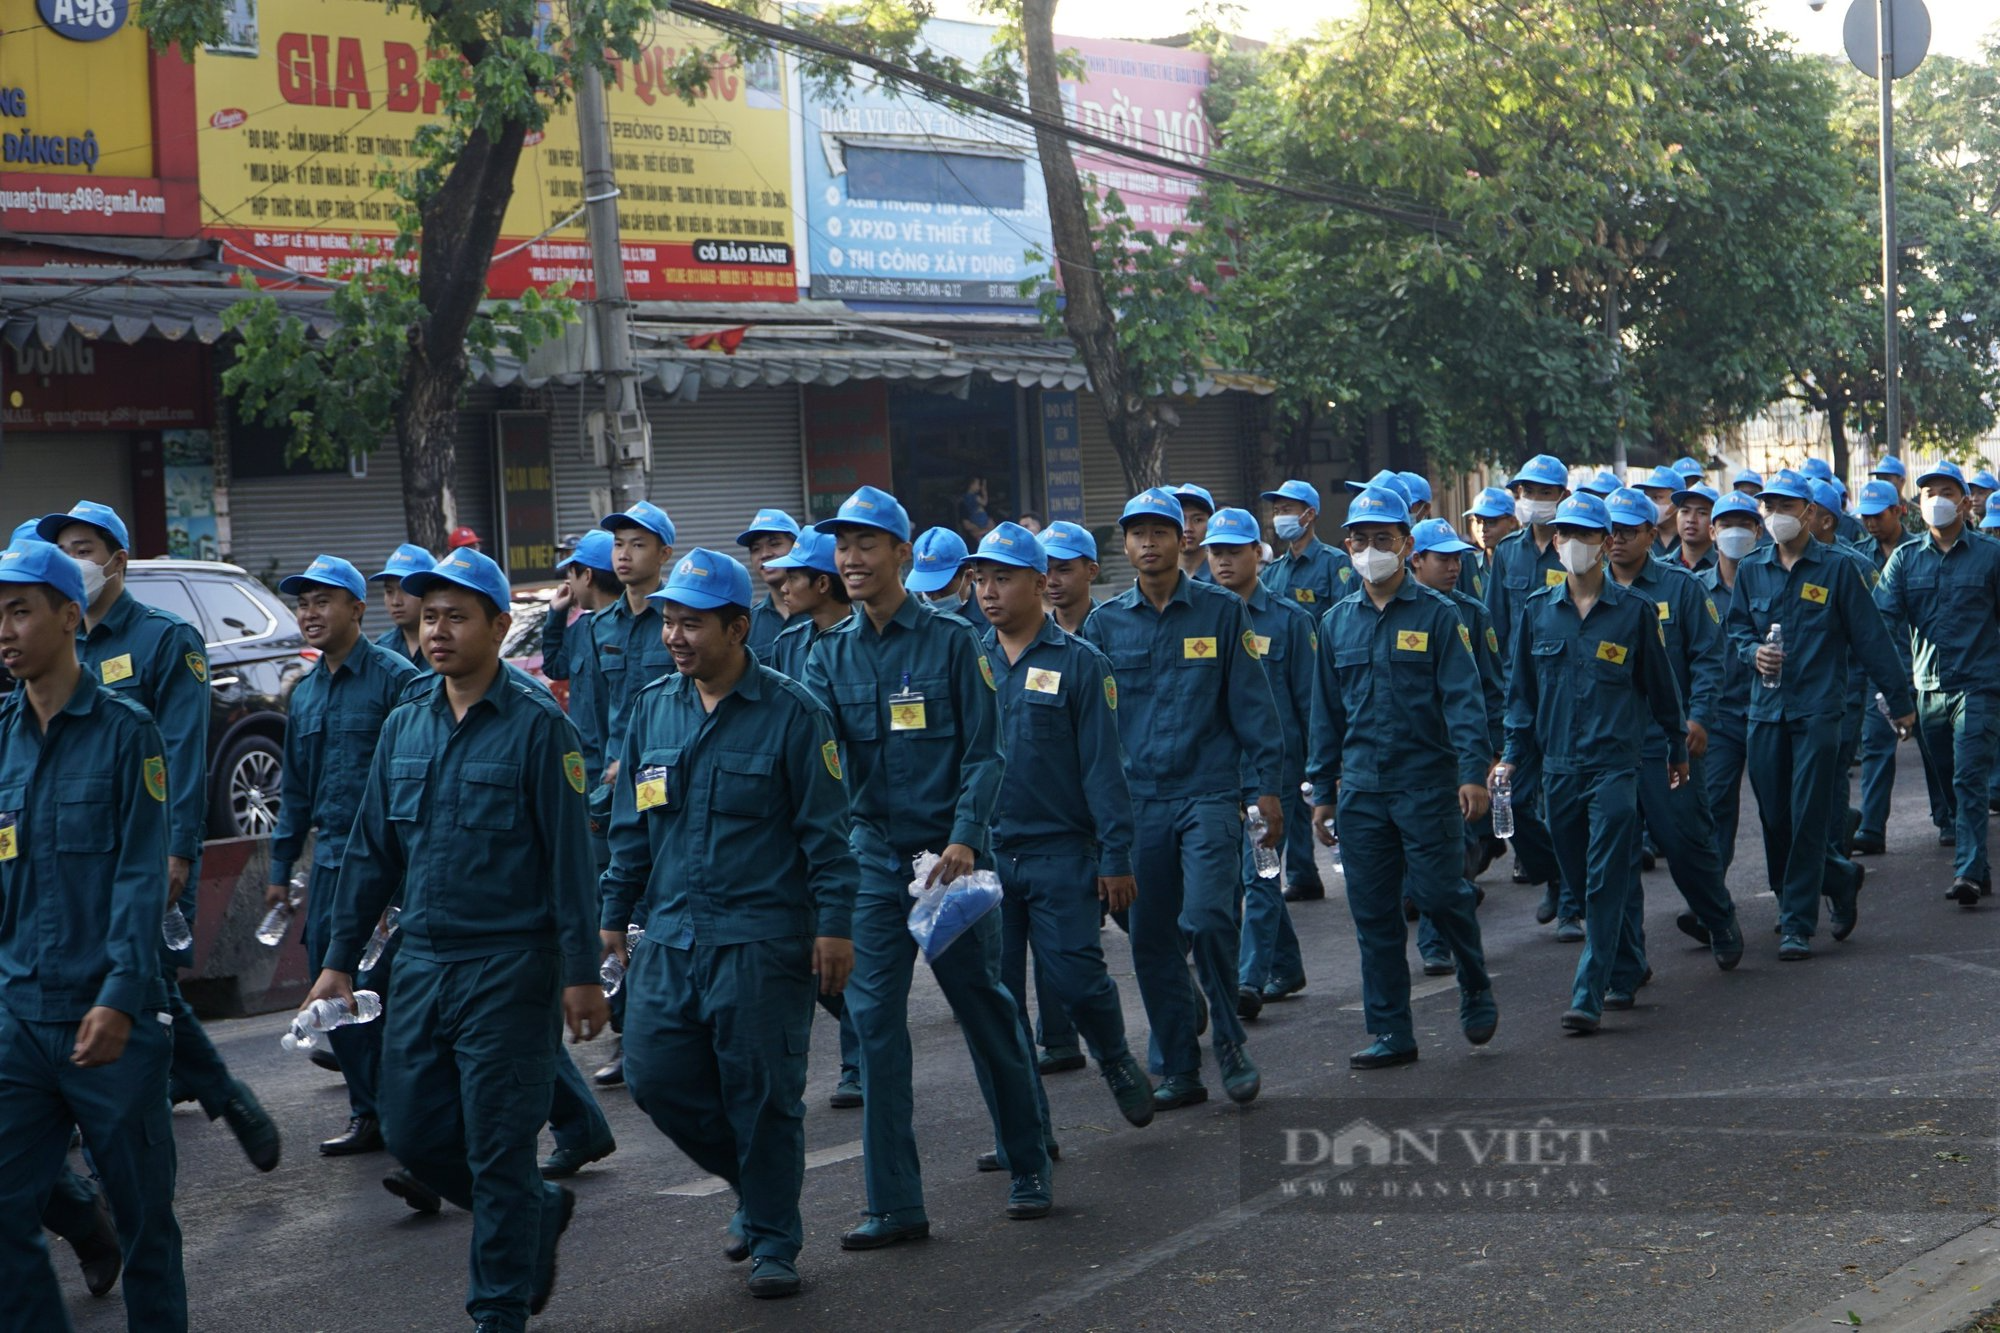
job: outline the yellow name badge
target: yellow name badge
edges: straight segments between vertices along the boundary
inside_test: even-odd
[[[1213,637],[1196,637],[1183,640],[1183,659],[1203,660],[1215,658],[1217,651],[1217,639]]]
[[[668,801],[667,771],[663,766],[643,768],[635,777],[635,807],[641,811],[664,806]]]
[[[1313,589],[1300,587],[1294,590],[1295,600],[1303,604],[1316,604],[1316,595]]]
[[[1428,652],[1428,633],[1417,631],[1402,631],[1397,634],[1395,644],[1397,650],[1424,652]]]
[[[1661,622],[1669,622],[1671,618],[1670,603],[1666,601],[1661,601],[1656,604],[1658,609],[1658,617]]]
[[[1627,660],[1628,650],[1626,646],[1614,644],[1607,641],[1600,641],[1595,654],[1598,659],[1622,666]]]
[[[914,731],[927,729],[925,703],[921,700],[905,702],[892,702],[890,706],[890,730],[895,731]]]
[[[1828,589],[1822,586],[1806,583],[1801,586],[1801,596],[1803,600],[1816,604],[1825,605],[1828,601]]]
[[[12,814],[0,815],[0,862],[15,860],[18,856],[18,841],[16,817]]]
[[[1565,573],[1560,569],[1545,570],[1545,587],[1551,587],[1564,583]]]
[[[104,661],[101,665],[101,680],[107,684],[117,683],[133,678],[134,672],[131,654],[127,653]]]
[[[1033,692],[1054,695],[1060,693],[1061,681],[1061,673],[1045,669],[1032,669],[1026,674],[1025,689]]]
[[[1268,657],[1272,641],[1270,636],[1251,634],[1247,636],[1253,655],[1260,659]]]

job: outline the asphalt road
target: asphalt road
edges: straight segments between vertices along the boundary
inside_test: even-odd
[[[1672,926],[1680,901],[1664,868],[1646,876],[1653,983],[1594,1038],[1558,1030],[1577,951],[1532,922],[1533,895],[1494,867],[1481,916],[1503,1022],[1492,1045],[1476,1053],[1459,1038],[1451,979],[1418,990],[1419,1064],[1362,1076],[1345,1057],[1363,1044],[1355,942],[1336,878],[1328,901],[1294,908],[1311,987],[1251,1026],[1265,1091],[1247,1110],[1226,1102],[1211,1062],[1212,1102],[1128,1128],[1093,1070],[1047,1081],[1062,1144],[1054,1216],[1031,1223],[1004,1219],[1006,1177],[972,1170],[990,1132],[953,1019],[922,967],[911,1009],[931,1240],[871,1254],[841,1253],[836,1239],[861,1210],[860,1113],[825,1106],[838,1064],[832,1024],[817,1023],[809,1095],[803,1296],[785,1303],[752,1302],[718,1249],[730,1206],[618,1090],[603,1098],[621,1149],[574,1181],[581,1198],[543,1330],[1019,1328],[1086,1329],[1763,1329],[1782,1325],[1986,1221],[1996,1212],[1995,1060],[1988,1016],[2000,971],[2000,898],[1970,913],[1943,900],[1951,863],[1930,827],[1909,747],[1887,856],[1870,858],[1859,931],[1803,964],[1779,964],[1752,798],[1731,879],[1751,950],[1727,976]],[[231,1066],[257,1088],[288,1134],[285,1162],[269,1177],[250,1170],[225,1130],[185,1107],[175,1116],[193,1327],[202,1330],[425,1330],[461,1328],[468,1216],[416,1217],[378,1187],[386,1158],[320,1159],[313,1144],[343,1127],[346,1100],[337,1079],[278,1049],[282,1015],[213,1025]],[[1310,1164],[1321,1141],[1362,1119],[1388,1134],[1399,1165],[1355,1169]],[[120,1302],[87,1297],[66,1247],[54,1256],[80,1330],[122,1329]],[[1135,1045],[1146,1031],[1123,939],[1105,936]],[[604,1042],[574,1052],[587,1069],[607,1052]]]

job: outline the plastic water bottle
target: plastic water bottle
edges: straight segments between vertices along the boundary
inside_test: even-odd
[[[1329,849],[1332,870],[1337,874],[1344,875],[1344,863],[1334,818],[1330,817],[1322,821],[1322,826],[1332,840]]]
[[[1489,791],[1491,799],[1491,813],[1494,836],[1505,839],[1515,835],[1515,827],[1510,774],[1495,773],[1489,780]]]
[[[390,906],[367,942],[359,964],[359,971],[370,971],[380,962],[389,942],[397,930],[401,911],[400,906]]]
[[[175,903],[168,906],[162,918],[162,933],[165,944],[171,950],[177,952],[191,948],[193,941],[191,928],[179,906]]]
[[[1257,876],[1262,879],[1272,879],[1278,876],[1280,869],[1280,856],[1276,850],[1261,844],[1269,829],[1269,824],[1259,808],[1253,807],[1248,812],[1245,831],[1251,845],[1253,862]]]
[[[306,883],[304,875],[292,877],[287,896],[271,908],[256,931],[256,937],[260,943],[268,947],[275,947],[282,943],[287,934],[291,923],[302,901]]]
[[[1894,721],[1885,697],[1881,691],[1877,691],[1873,698],[1874,705],[1881,716],[1888,721]]]
[[[600,974],[604,995],[608,999],[616,995],[622,987],[626,972],[626,965],[615,952],[605,956],[600,967]]]
[[[1781,623],[1773,621],[1763,642],[1764,645],[1783,652]],[[1765,688],[1774,690],[1781,687],[1781,668],[1766,673],[1760,672],[1760,678]]]
[[[281,1039],[281,1047],[287,1051],[306,1052],[314,1048],[316,1035],[332,1031],[337,1027],[374,1021],[381,1015],[383,1008],[379,993],[365,989],[354,992],[355,1008],[351,1010],[339,1001],[329,998],[315,1001],[299,1011],[286,1034]]]

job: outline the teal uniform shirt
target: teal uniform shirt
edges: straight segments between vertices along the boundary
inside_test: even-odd
[[[1916,686],[1928,692],[2000,691],[2000,543],[1966,539],[1967,528],[1948,551],[1940,551],[1929,533],[1901,544],[1890,557],[1875,591],[1876,604],[1898,635],[1906,635],[1911,645]],[[1909,710],[1892,706],[1893,715],[1901,717]]]
[[[1274,695],[1256,654],[1256,637],[1242,600],[1217,586],[1193,582],[1182,575],[1164,611],[1156,608],[1137,585],[1101,604],[1089,616],[1082,635],[1111,660],[1119,692],[1120,731],[1127,753],[1128,783],[1135,799],[1167,800],[1228,794],[1234,800],[1244,787],[1246,763],[1259,795],[1282,796],[1282,750]]]
[[[747,646],[760,653],[765,651],[791,623],[789,618],[777,610],[772,597],[768,595],[751,610],[751,627]]]
[[[1721,614],[1697,579],[1674,563],[1653,557],[1628,586],[1653,600],[1657,609],[1662,639],[1688,719],[1710,729],[1716,722],[1726,638],[1721,623]],[[1647,734],[1648,756],[1660,753],[1660,738]]]
[[[1471,551],[1462,553],[1460,571],[1453,590],[1468,595],[1484,604],[1486,599],[1489,576],[1488,561],[1483,551]]]
[[[646,939],[673,948],[743,944],[776,939],[847,938],[860,872],[849,846],[848,803],[830,716],[802,685],[758,663],[752,651],[748,670],[732,691],[709,711],[693,681],[678,672],[641,690],[625,733],[611,821],[611,863],[602,880],[600,928],[623,932],[641,896],[647,903]]]
[[[342,866],[325,966],[352,973],[381,914],[400,891],[403,954],[438,964],[467,961],[518,951],[560,953],[563,986],[595,983],[600,960],[595,864],[587,826],[583,761],[575,729],[546,689],[504,667],[484,697],[455,720],[442,678],[430,679],[385,722]]]
[[[993,674],[970,627],[960,618],[932,610],[908,595],[880,632],[862,608],[824,635],[809,650],[805,684],[830,709],[842,751],[856,836],[903,858],[956,843],[984,854],[1004,770]]]
[[[1564,581],[1565,574],[1552,539],[1545,550],[1535,545],[1532,526],[1527,526],[1508,534],[1495,548],[1487,590],[1487,603],[1499,641],[1502,660],[1511,665],[1514,656],[1513,643],[1529,597],[1542,589]]]
[[[106,1006],[132,1017],[167,1008],[166,984],[160,966],[160,920],[167,907],[168,781],[161,734],[143,707],[86,671],[69,701],[43,731],[22,690],[0,701],[0,1002],[17,1021],[79,1023],[91,1007]]]
[[[1397,590],[1379,610],[1365,588],[1338,601],[1321,619],[1307,771],[1315,805],[1334,805],[1334,783],[1357,792],[1394,793],[1484,783],[1490,760],[1488,731],[1469,631],[1450,597],[1424,586],[1407,573]]]
[[[1752,668],[1731,648],[1725,628],[1721,650],[1720,676],[1714,704],[1716,722],[1707,724],[1713,731],[1719,723],[1731,726],[1740,735],[1750,702]],[[1711,566],[1695,576],[1726,627],[1736,591],[1722,581],[1718,568]]]
[[[164,739],[169,791],[168,816],[168,855],[191,860],[199,858],[206,833],[208,741],[210,711],[209,672],[203,639],[193,626],[172,613],[142,604],[127,590],[117,598],[108,612],[80,641],[79,654],[86,674],[148,710]]]
[[[607,760],[623,752],[623,724],[640,689],[673,670],[672,659],[662,640],[663,624],[659,610],[649,603],[640,613],[632,613],[628,599],[621,595],[616,601],[592,614],[590,623],[594,640],[595,679],[591,688],[597,691],[606,720],[604,743]]]
[[[296,686],[291,697],[284,749],[284,795],[272,841],[269,883],[289,882],[309,830],[315,833],[314,864],[335,869],[340,865],[384,722],[423,675],[403,656],[361,638],[336,671],[329,672],[323,659]]]
[[[602,679],[595,667],[596,642],[590,621],[595,612],[584,611],[572,622],[567,614],[551,611],[542,624],[543,674],[551,680],[569,681],[567,712],[580,737],[588,781],[595,786],[608,762],[605,746],[608,721],[602,690]]]
[[[1913,703],[1890,636],[1854,562],[1823,543],[1808,540],[1798,561],[1789,572],[1779,563],[1777,546],[1759,547],[1739,563],[1735,591],[1726,621],[1730,652],[1755,675],[1754,655],[1774,621],[1780,624],[1785,655],[1780,688],[1771,690],[1752,680],[1749,717],[1756,721],[1843,715],[1849,703],[1848,653],[1855,652],[1899,718],[1913,710]]]
[[[1135,825],[1117,729],[1118,690],[1109,660],[1090,644],[1066,633],[1046,615],[1039,632],[1018,660],[1009,663],[996,630],[988,626],[982,646],[995,677],[1004,748],[1009,758],[993,829],[995,848],[1091,857],[1101,877],[1131,875]]]
[[[1844,510],[1836,515],[1836,536],[1839,541],[1849,544],[1856,544],[1870,539],[1865,528],[1857,516]]]
[[[1316,618],[1299,603],[1283,601],[1260,584],[1244,602],[1277,712],[1285,777],[1302,772],[1311,718],[1313,665],[1318,648]],[[1246,757],[1242,775],[1245,790],[1256,787],[1255,774]],[[1297,788],[1295,778],[1286,785],[1287,793]]]
[[[413,652],[407,647],[401,627],[392,625],[387,631],[375,637],[373,641],[376,645],[397,655],[412,663],[421,671],[430,671],[432,666],[419,641],[419,647]]]
[[[806,665],[811,648],[827,631],[821,630],[812,616],[799,616],[786,625],[771,646],[770,650],[762,655],[763,662],[795,681],[804,682]]]
[[[1260,582],[1281,598],[1299,604],[1315,617],[1322,615],[1329,606],[1356,586],[1351,563],[1346,553],[1313,536],[1301,554],[1294,555],[1288,547],[1260,572]]]
[[[1618,584],[1606,574],[1601,595],[1586,618],[1578,615],[1566,582],[1541,590],[1529,598],[1514,647],[1510,684],[1505,761],[1516,766],[1539,755],[1547,773],[1572,774],[1636,769],[1654,728],[1667,739],[1669,763],[1687,761],[1685,718],[1654,599]]]
[[[1467,630],[1479,678],[1491,756],[1497,757],[1503,748],[1507,685],[1504,660],[1500,657],[1499,642],[1488,611],[1483,602],[1465,592],[1454,589],[1447,593]]]
[[[1684,544],[1677,546],[1675,552],[1663,562],[1669,566],[1690,574],[1696,574],[1714,567],[1718,559],[1716,549],[1712,544],[1700,558],[1691,563],[1687,559],[1687,549]]]

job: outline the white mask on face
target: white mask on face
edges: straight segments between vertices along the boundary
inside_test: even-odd
[[[1358,553],[1351,554],[1351,560],[1355,571],[1368,583],[1375,584],[1383,582],[1393,577],[1403,564],[1402,556],[1395,552],[1377,550],[1371,547]]]
[[[1926,496],[1923,501],[1923,514],[1926,524],[1934,528],[1942,528],[1957,520],[1961,511],[1958,502],[1948,497],[1936,496]]]
[[[91,561],[78,559],[75,563],[79,566],[82,576],[85,594],[84,601],[86,608],[94,603],[104,588],[107,581],[102,567]]]
[[[1557,501],[1526,499],[1516,500],[1515,509],[1517,520],[1524,525],[1535,524],[1546,525],[1553,520],[1558,505]]]
[[[1716,530],[1715,543],[1721,554],[1727,558],[1740,561],[1756,548],[1758,538],[1755,530],[1736,526]]]
[[[1560,563],[1571,573],[1582,573],[1596,566],[1601,558],[1603,547],[1580,539],[1569,538],[1557,540],[1556,548]]]
[[[1783,545],[1795,541],[1803,530],[1802,520],[1797,516],[1779,513],[1766,515],[1765,526],[1774,542]]]

